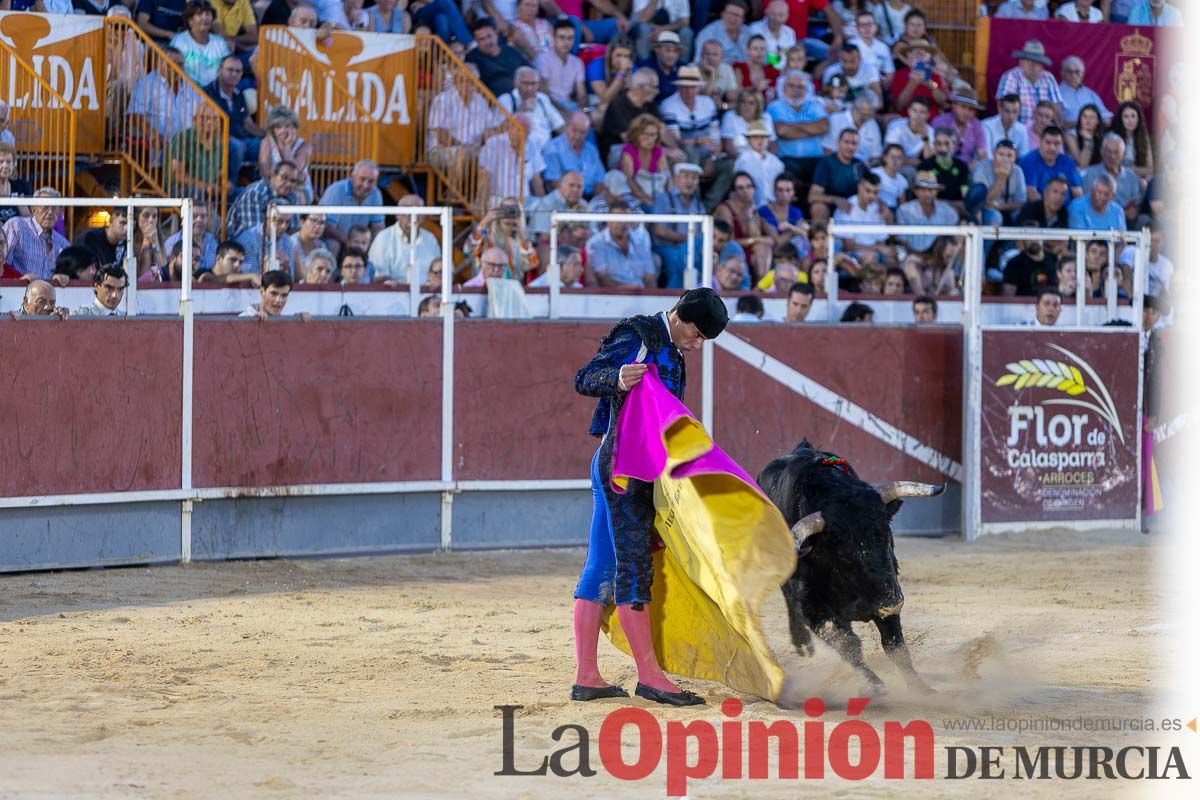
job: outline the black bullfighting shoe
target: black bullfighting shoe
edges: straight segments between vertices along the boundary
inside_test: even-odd
[[[628,692],[623,688],[619,686],[613,686],[591,687],[576,684],[572,686],[570,699],[574,701],[589,701],[607,698],[629,697]]]
[[[637,696],[659,703],[675,706],[706,705],[705,699],[694,693],[687,690],[683,690],[674,693],[661,690],[645,685],[639,682],[635,690]]]

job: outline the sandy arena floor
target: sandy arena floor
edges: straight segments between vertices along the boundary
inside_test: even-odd
[[[525,705],[517,724],[517,764],[525,768],[558,747],[549,732],[567,722],[581,723],[593,734],[592,767],[600,768],[594,740],[602,720],[618,703],[571,704],[565,698],[573,667],[570,596],[584,554],[580,549],[322,560],[268,561],[0,576],[0,796],[225,798],[436,797],[475,798],[662,797],[664,771],[639,784],[622,783],[604,773],[588,778],[500,778],[501,722],[495,704]],[[899,554],[907,602],[903,618],[918,668],[940,693],[930,699],[909,698],[871,631],[863,631],[870,663],[897,691],[867,709],[868,720],[928,718],[937,734],[937,775],[944,773],[944,745],[1101,744],[1115,739],[1107,734],[950,733],[940,723],[946,717],[1147,717],[1164,637],[1153,575],[1156,538],[1133,533],[1004,536],[969,546],[954,540],[899,540]],[[864,782],[692,781],[690,797],[793,797],[819,789],[840,797],[882,797],[916,789],[924,797],[1013,796],[1013,781],[924,781],[917,787],[874,778]],[[1021,796],[1157,796],[1132,784],[1048,781],[1020,783]],[[686,682],[710,699],[708,708],[674,710],[635,700],[664,720],[721,719],[716,705],[729,693],[712,684]],[[602,640],[602,665],[609,679],[633,686],[632,663]],[[742,719],[802,718],[751,697]],[[826,650],[809,668],[814,681],[847,677]],[[781,604],[769,610],[766,624],[773,639],[787,635]],[[1150,744],[1148,734],[1133,734],[1128,742]]]

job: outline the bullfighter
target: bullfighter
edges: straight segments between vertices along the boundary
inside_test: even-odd
[[[600,398],[588,433],[603,438],[591,464],[593,511],[587,558],[575,591],[574,618],[577,670],[570,698],[580,701],[629,696],[624,688],[608,684],[600,675],[597,659],[597,642],[607,605],[616,604],[618,620],[628,640],[639,673],[635,695],[657,702],[676,706],[704,704],[704,699],[673,684],[661,669],[653,647],[650,612],[655,513],[652,483],[631,479],[623,495],[615,492],[610,482],[617,419],[629,390],[639,383],[652,363],[666,388],[682,401],[686,379],[683,352],[698,350],[705,339],[715,339],[724,329],[729,318],[725,304],[711,288],[687,290],[670,310],[653,316],[639,315],[620,321],[602,341],[599,351],[576,375],[575,388],[582,395]]]

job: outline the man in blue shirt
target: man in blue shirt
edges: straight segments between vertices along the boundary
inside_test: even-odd
[[[1079,197],[1083,194],[1081,180],[1074,160],[1063,153],[1063,132],[1058,126],[1047,126],[1042,133],[1037,150],[1027,153],[1018,161],[1026,180],[1027,199],[1031,201],[1038,200],[1047,183],[1057,175],[1066,178],[1072,197]]]
[[[256,162],[261,141],[266,132],[257,125],[248,109],[244,93],[237,87],[243,76],[244,70],[240,57],[230,54],[221,61],[217,79],[205,87],[205,91],[227,114],[229,121],[229,140],[228,177],[236,184],[238,174],[248,155],[251,164]]]
[[[509,44],[501,42],[494,21],[488,17],[483,17],[473,22],[472,31],[477,46],[464,56],[464,60],[469,64],[473,63],[478,67],[481,81],[497,97],[513,90],[516,68],[529,65],[521,54]]]
[[[1114,230],[1126,231],[1125,215],[1121,207],[1113,201],[1116,190],[1115,182],[1109,174],[1105,173],[1097,176],[1092,183],[1090,195],[1075,198],[1068,206],[1068,227],[1077,230],[1093,230],[1097,231]]]
[[[657,288],[657,271],[648,247],[642,248],[629,234],[630,223],[625,222],[609,221],[605,229],[591,237],[587,244],[589,264],[601,287]],[[609,212],[615,214],[630,214],[629,206],[622,200],[616,200],[609,204]]]
[[[350,177],[330,184],[322,196],[319,204],[323,206],[346,206],[379,207],[383,205],[381,192],[378,188],[379,168],[372,160],[362,160],[355,164]],[[337,242],[339,246],[344,246],[349,229],[355,225],[367,225],[370,229],[372,238],[384,228],[384,215],[377,212],[359,214],[326,214],[326,237]]]
[[[782,98],[773,101],[765,111],[772,118],[777,136],[778,154],[789,172],[800,178],[803,183],[810,184],[816,163],[825,155],[821,142],[828,130],[829,122],[823,105],[818,99],[808,97],[808,78],[801,70],[791,70],[786,75]]]
[[[548,190],[552,190],[566,172],[579,172],[583,178],[583,197],[591,199],[596,185],[604,179],[605,171],[596,145],[587,140],[590,124],[587,115],[581,112],[576,112],[570,116],[562,133],[550,140],[543,154],[546,165],[543,175]]]

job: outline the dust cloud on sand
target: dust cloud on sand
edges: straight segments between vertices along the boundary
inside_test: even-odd
[[[622,702],[570,703],[566,698],[573,671],[571,597],[583,551],[553,550],[230,563],[0,576],[0,797],[470,797],[475,798],[662,797],[664,770],[632,786],[603,773],[594,740],[603,719]],[[871,721],[926,719],[935,730],[940,776],[945,745],[1149,744],[1149,734],[949,730],[951,721],[1149,717],[1165,629],[1158,611],[1153,539],[1134,533],[1050,533],[996,538],[969,545],[953,540],[899,540],[905,628],[916,666],[937,694],[911,694],[880,648],[873,628],[858,626],[869,663],[890,686],[862,715]],[[500,704],[522,705],[516,720],[515,765],[528,770],[564,744],[550,738],[555,728],[570,722],[592,733],[593,778],[495,777],[501,766]],[[764,624],[783,661],[813,693],[842,698],[863,685],[825,646],[804,662],[789,649],[781,598],[765,608]],[[714,778],[689,782],[690,797],[794,798],[795,781],[722,781]],[[718,684],[683,681],[710,701],[706,708],[669,709],[633,699],[663,720],[721,719],[719,704],[730,693]],[[932,781],[916,786],[924,797],[1010,796],[1012,781]],[[848,797],[885,797],[902,788],[878,775],[861,783],[805,781],[802,790]],[[1096,782],[1022,782],[1022,797],[1098,796]],[[602,640],[601,664],[607,678],[633,688],[633,663]],[[745,696],[744,720],[804,719],[803,714]],[[833,709],[824,715],[828,730],[846,715]]]

